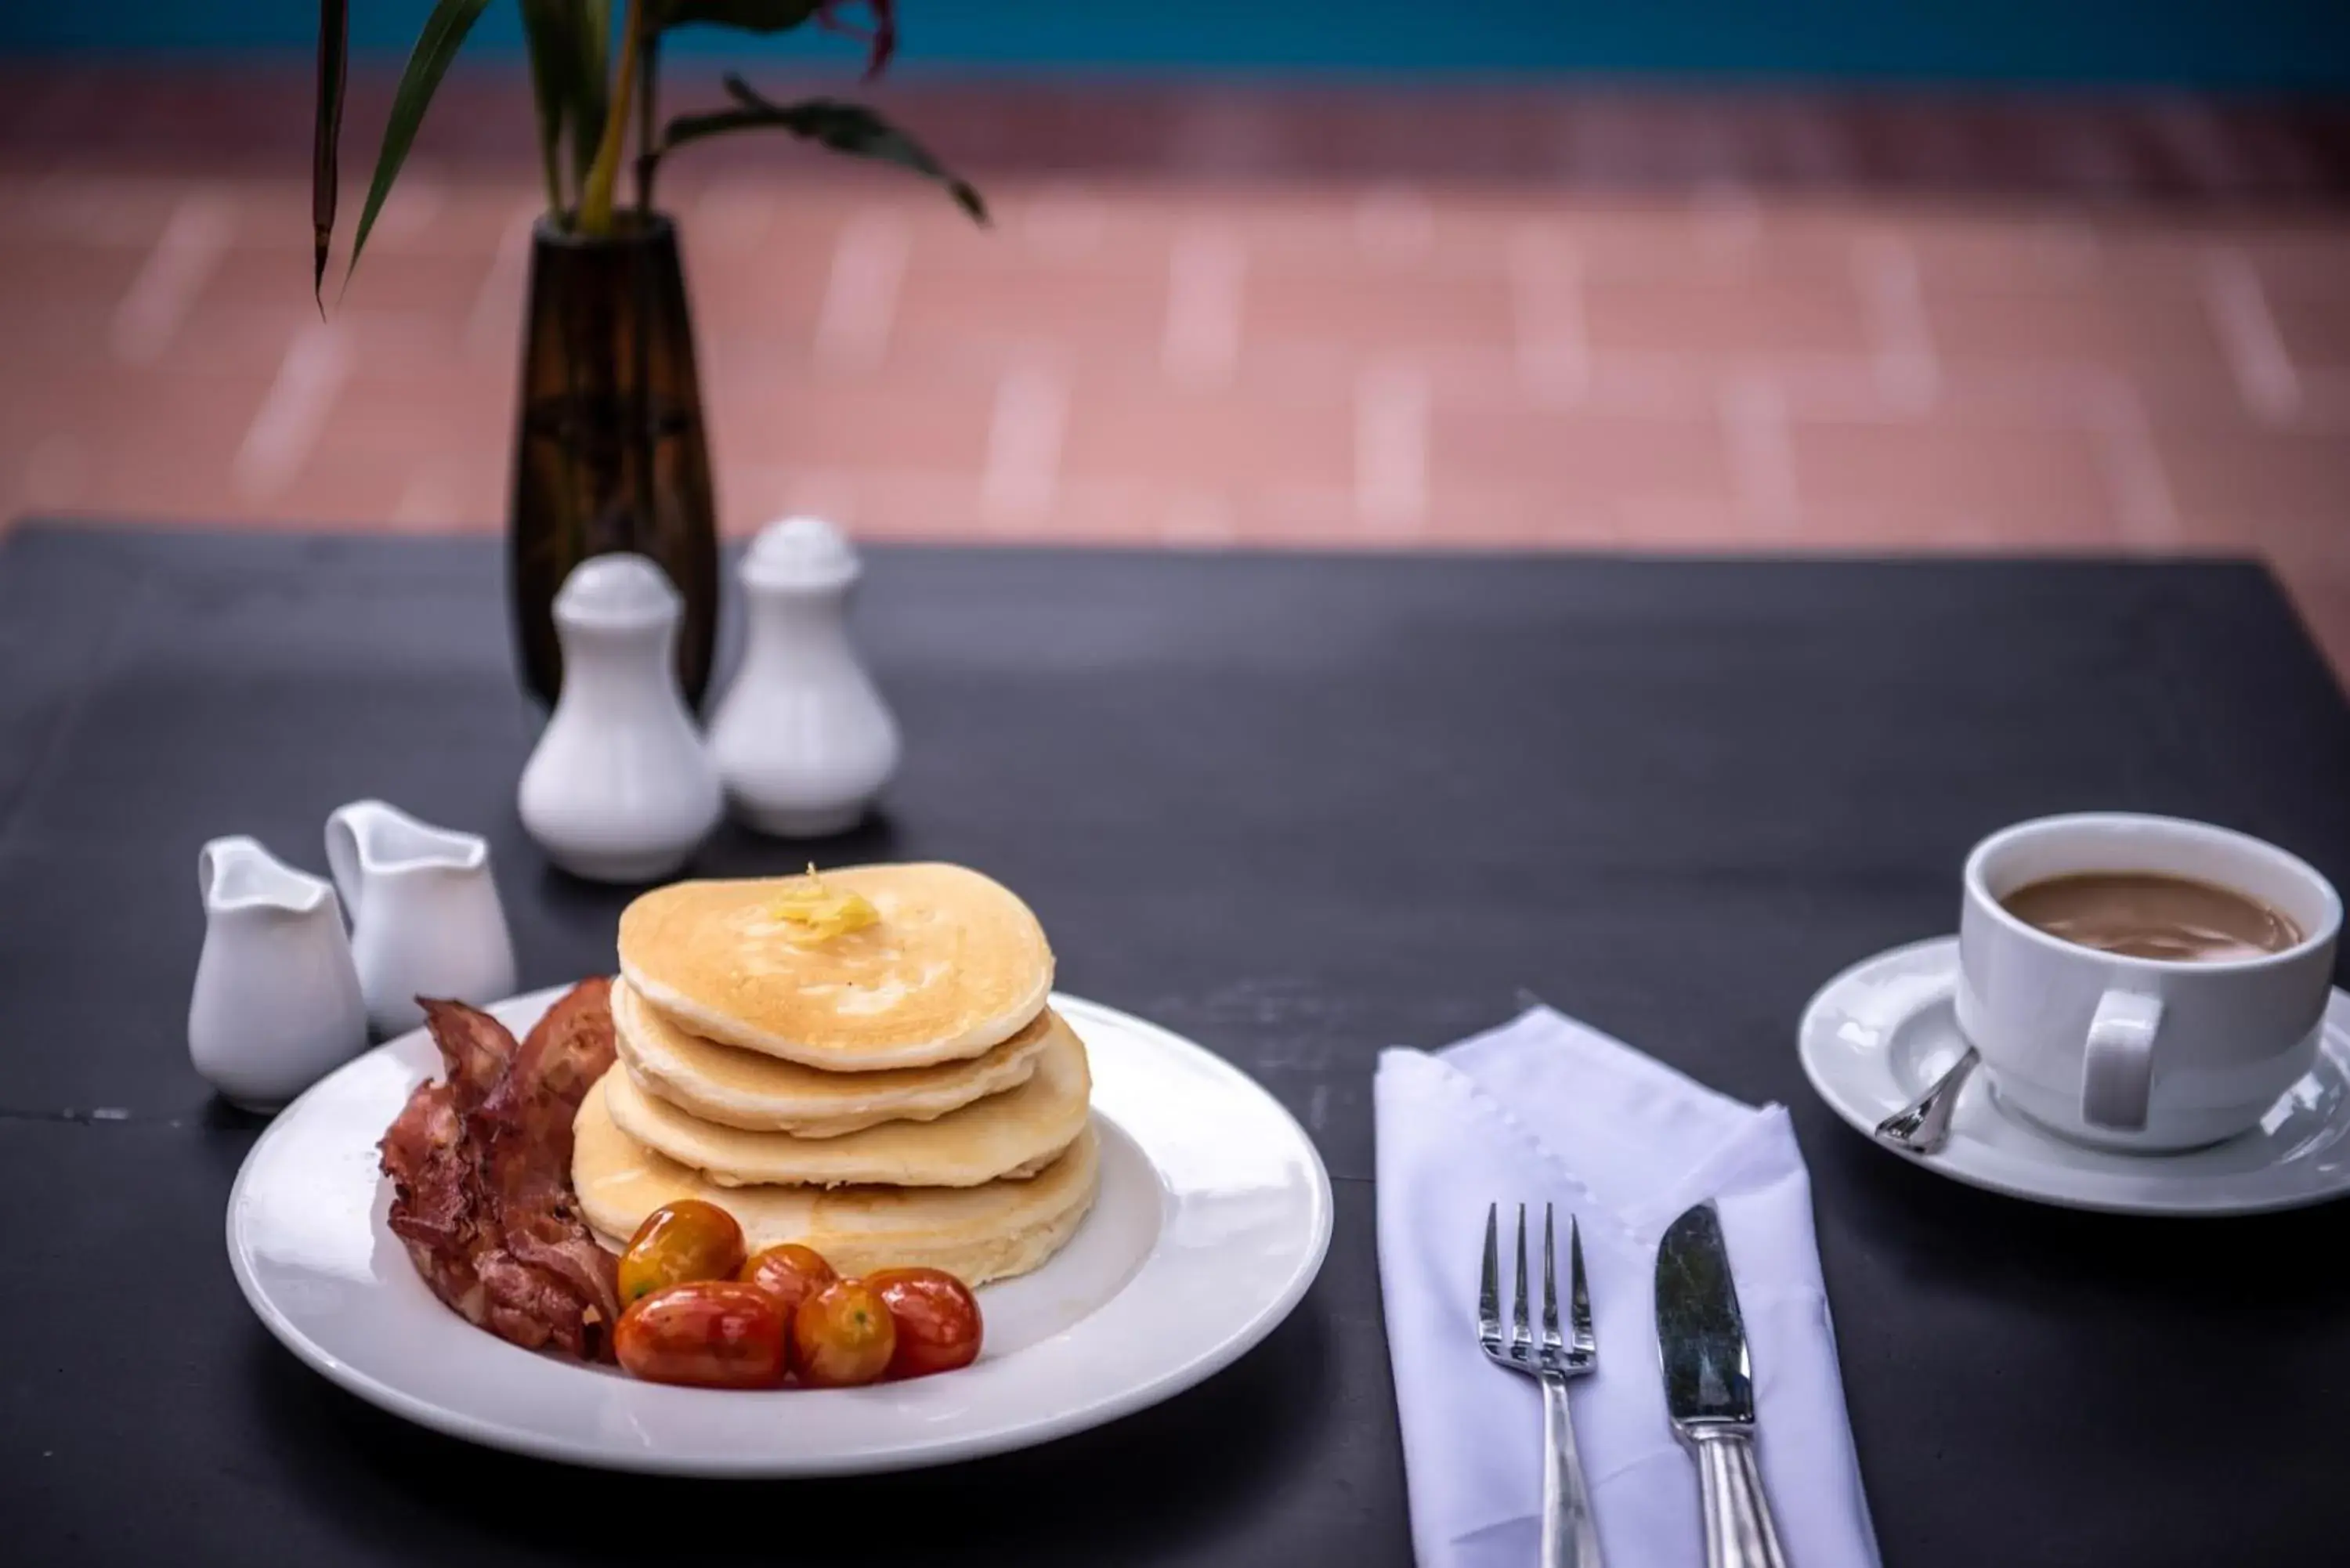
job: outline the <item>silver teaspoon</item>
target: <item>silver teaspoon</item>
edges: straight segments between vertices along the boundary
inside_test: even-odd
[[[1873,1133],[1878,1141],[1904,1152],[1922,1156],[1937,1152],[1948,1138],[1952,1114],[1962,1086],[1980,1061],[1978,1052],[1970,1045],[1915,1102],[1879,1123]]]

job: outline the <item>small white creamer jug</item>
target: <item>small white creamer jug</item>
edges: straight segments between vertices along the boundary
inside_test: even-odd
[[[856,653],[846,622],[847,602],[862,568],[851,545],[832,524],[814,517],[795,517],[769,524],[753,543],[741,571],[749,610],[747,648],[739,671],[715,711],[711,732],[712,753],[736,816],[758,831],[788,837],[816,836],[844,831],[861,819],[899,763],[899,728]]]
[[[556,864],[582,877],[621,884],[654,881],[680,868],[723,812],[719,781],[676,680],[671,656],[681,609],[681,597],[656,563],[638,554],[614,553],[590,558],[573,569],[553,603],[554,617],[563,653],[563,682],[556,709],[519,781],[518,805],[525,827]]]
[[[283,865],[250,836],[213,838],[199,854],[199,880],[208,919],[190,1007],[189,1044],[195,1069],[230,1102],[253,1111],[274,1111],[366,1045],[367,1022],[359,981],[335,890],[328,882]]]
[[[400,1033],[423,1023],[421,995],[484,1005],[514,993],[516,966],[512,941],[493,875],[487,844],[481,836],[431,826],[380,800],[348,803],[329,815],[325,833],[328,862],[352,923],[350,941],[370,1024],[381,1034]]]

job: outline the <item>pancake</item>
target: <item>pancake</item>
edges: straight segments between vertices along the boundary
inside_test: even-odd
[[[644,1091],[624,1065],[617,1064],[604,1078],[608,1113],[622,1133],[725,1186],[879,1184],[914,1187],[970,1187],[1002,1178],[1032,1174],[1063,1151],[1087,1123],[1090,1082],[1086,1049],[1056,1015],[1047,1014],[1049,1036],[1028,1082],[927,1122],[889,1122],[829,1138],[809,1139],[781,1132],[744,1130],[703,1121]]]
[[[832,1137],[892,1121],[925,1122],[1027,1082],[1059,1023],[1048,1011],[987,1053],[967,1061],[861,1073],[827,1073],[806,1065],[703,1040],[671,1022],[623,981],[613,985],[612,1002],[618,1052],[637,1088],[703,1121],[748,1130],[785,1132],[802,1139]]]
[[[751,1251],[794,1241],[818,1250],[844,1275],[856,1276],[890,1266],[928,1266],[947,1270],[973,1286],[1038,1268],[1071,1237],[1094,1200],[1098,1180],[1097,1137],[1087,1125],[1068,1148],[1030,1179],[954,1189],[722,1187],[638,1144],[620,1132],[607,1111],[605,1086],[622,1079],[608,1077],[587,1094],[576,1120],[572,1178],[583,1215],[608,1247],[617,1251],[650,1211],[665,1203],[695,1197],[726,1209],[740,1222]]]
[[[851,867],[821,873],[823,888],[868,900],[879,920],[816,940],[790,912],[792,899],[810,888],[806,877],[681,882],[641,895],[621,915],[618,936],[619,967],[641,998],[681,1028],[704,1039],[837,1073],[901,1068],[978,1057],[1017,1033],[1042,1012],[1054,978],[1052,951],[1032,910],[1013,892],[978,872],[948,864]]]

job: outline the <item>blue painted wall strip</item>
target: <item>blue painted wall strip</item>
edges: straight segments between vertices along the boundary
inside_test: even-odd
[[[2350,89],[2350,0],[900,0],[907,59],[932,67],[972,69],[1106,67],[1127,71],[1565,73],[1595,72],[1769,78],[1896,79]],[[307,50],[315,26],[316,0],[108,0],[93,4],[0,2],[0,52]],[[429,7],[428,0],[353,0],[355,47],[403,55]],[[691,41],[696,51],[805,57],[806,41],[761,42],[706,32]],[[484,55],[519,47],[515,7],[499,4],[476,29],[474,47]]]

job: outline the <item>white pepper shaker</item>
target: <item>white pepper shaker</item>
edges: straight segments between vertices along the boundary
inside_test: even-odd
[[[748,644],[737,675],[714,711],[710,746],[735,815],[754,830],[786,837],[813,837],[843,831],[859,822],[897,767],[900,748],[898,726],[855,651],[847,625],[847,600],[862,569],[853,546],[833,524],[814,517],[793,517],[768,525],[754,540],[741,569],[748,611]]]
[[[557,866],[587,879],[624,883],[654,881],[679,869],[716,823],[723,808],[718,778],[677,682],[671,656],[681,613],[681,597],[656,563],[638,554],[614,553],[590,558],[573,569],[554,601],[553,613],[563,655],[563,680],[556,709],[521,777],[517,802],[525,829]]]

